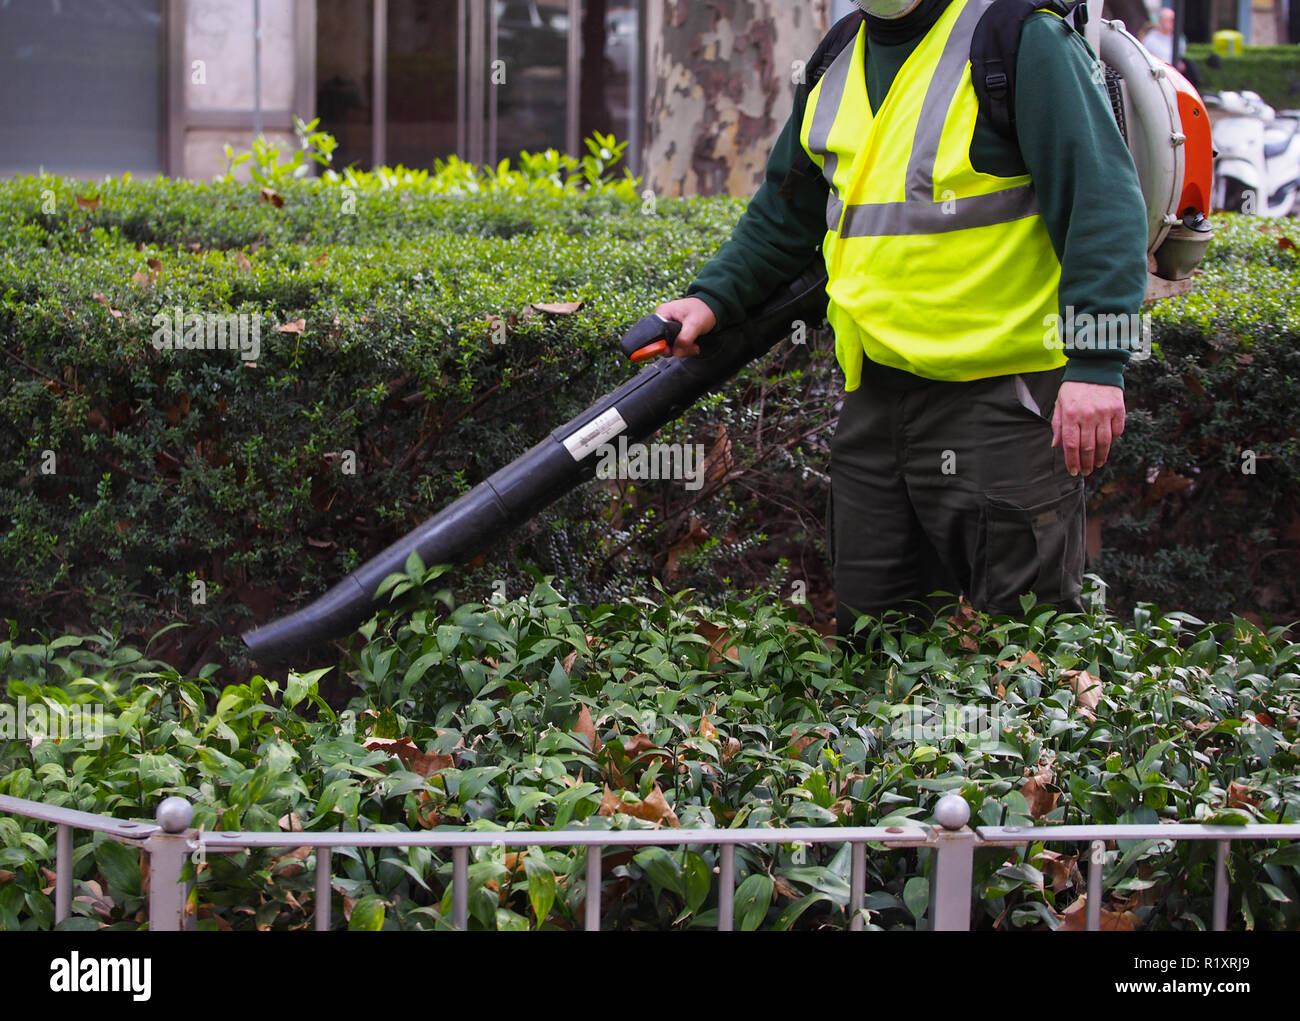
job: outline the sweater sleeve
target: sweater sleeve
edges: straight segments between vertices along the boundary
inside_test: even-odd
[[[1052,15],[1032,15],[1024,24],[1016,68],[1015,108],[1018,143],[1037,192],[1042,216],[1061,265],[1059,312],[1063,323],[1110,323],[1110,316],[1137,316],[1145,293],[1147,278],[1147,212],[1132,158],[1114,120],[1104,85],[1096,81],[1096,60],[1083,38]],[[1131,352],[1127,349],[1084,348],[1081,336],[1079,346],[1067,346],[1068,363],[1064,380],[1123,386],[1123,371]]]
[[[769,156],[762,182],[730,236],[687,289],[686,294],[702,299],[715,314],[720,329],[744,320],[746,310],[771,295],[776,288],[801,272],[824,239],[827,186],[814,164],[797,158],[802,152],[800,133],[808,92],[806,84],[796,88],[793,111]]]

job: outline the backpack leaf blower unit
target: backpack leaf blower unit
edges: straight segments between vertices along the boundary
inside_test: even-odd
[[[798,321],[812,327],[823,320],[826,309],[826,269],[819,251],[802,272],[738,325],[700,338],[700,354],[689,358],[656,358],[668,350],[681,325],[653,314],[640,321],[621,339],[622,350],[635,362],[654,360],[640,372],[388,548],[358,568],[314,602],[293,613],[241,634],[254,659],[272,663],[348,633],[377,611],[376,591],[387,576],[402,572],[412,551],[426,564],[463,562],[595,475],[600,447],[624,435],[631,443],[645,439],[792,333]]]

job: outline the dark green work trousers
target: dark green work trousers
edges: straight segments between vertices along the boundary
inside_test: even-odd
[[[934,611],[963,592],[975,608],[993,613],[1020,612],[1020,595],[1030,593],[1063,609],[1082,610],[1081,589],[1085,555],[1085,507],[1083,478],[1068,475],[1061,448],[1052,448],[1051,416],[1064,369],[964,382],[931,382],[914,389],[891,389],[865,378],[858,390],[846,394],[831,448],[830,549],[837,595],[837,631],[849,636],[859,614],[877,615],[889,609]],[[952,594],[949,598],[929,598],[936,592]]]

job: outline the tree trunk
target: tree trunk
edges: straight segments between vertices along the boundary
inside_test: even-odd
[[[660,196],[728,194],[749,196],[759,184],[770,149],[791,112],[796,77],[828,28],[830,0],[647,0],[647,113],[644,175],[647,186]]]

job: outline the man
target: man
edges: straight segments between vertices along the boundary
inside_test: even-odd
[[[1148,30],[1141,38],[1141,42],[1151,54],[1166,63],[1172,64],[1175,20],[1175,11],[1171,8],[1165,7],[1160,10],[1156,25]]]
[[[1142,45],[1156,58],[1176,67],[1199,92],[1201,88],[1201,80],[1198,68],[1194,61],[1189,61],[1181,52],[1176,63],[1173,57],[1175,45],[1175,24],[1176,16],[1173,8],[1163,7],[1159,12],[1155,26],[1148,29],[1140,38]]]
[[[1016,67],[1014,140],[997,134],[978,105],[969,75],[970,36],[989,0],[858,0],[866,22],[813,89],[796,88],[793,113],[772,152],[763,182],[733,233],[681,298],[656,309],[683,324],[672,354],[698,354],[697,339],[717,325],[730,325],[803,266],[819,244],[828,267],[829,314],[846,391],[831,454],[831,547],[840,635],[851,635],[858,615],[906,607],[935,593],[964,593],[979,610],[1016,613],[1026,591],[1063,608],[1080,609],[1085,536],[1083,478],[1103,463],[1124,426],[1123,371],[1130,351],[1111,343],[1074,343],[1055,326],[1137,313],[1146,285],[1146,212],[1133,164],[1113,119],[1091,50],[1059,17],[1036,12],[1024,24]],[[807,66],[817,67],[826,42]]]

